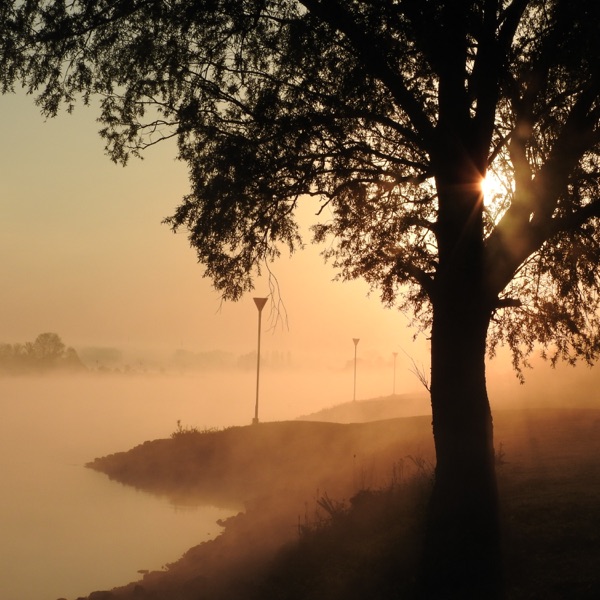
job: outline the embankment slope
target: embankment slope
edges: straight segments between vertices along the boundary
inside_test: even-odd
[[[189,550],[182,558],[161,572],[148,573],[142,580],[114,590],[90,595],[89,600],[113,599],[170,600],[206,599],[225,600],[259,598],[264,581],[273,579],[272,567],[280,549],[298,540],[298,524],[324,494],[337,499],[348,499],[361,488],[385,486],[413,463],[407,457],[430,459],[433,454],[430,417],[414,417],[364,423],[346,424],[304,421],[269,423],[202,433],[182,433],[170,439],[147,442],[130,450],[94,460],[89,466],[120,482],[169,497],[173,502],[208,502],[244,507],[243,511],[228,521],[219,537]],[[600,555],[600,460],[600,410],[555,409],[546,411],[496,411],[495,418],[496,447],[500,449],[499,482],[502,497],[508,555],[509,598],[590,598],[600,590],[597,566]]]

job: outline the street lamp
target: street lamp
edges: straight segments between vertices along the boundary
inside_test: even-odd
[[[261,320],[262,310],[267,302],[268,298],[253,298],[253,299],[258,310],[258,338],[257,361],[256,390],[255,413],[252,423],[257,425],[259,421],[258,415],[259,395],[259,386],[260,364],[260,355],[261,333]]]
[[[359,338],[353,338],[354,345],[355,349],[354,358],[354,388],[353,401],[356,401],[356,379],[357,357],[357,346],[359,342]]]

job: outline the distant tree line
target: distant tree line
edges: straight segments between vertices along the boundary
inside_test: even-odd
[[[170,367],[180,371],[218,369],[240,369],[244,370],[256,368],[257,352],[253,351],[237,356],[232,353],[218,350],[194,352],[178,348],[171,356],[169,363]],[[262,367],[277,369],[292,367],[291,352],[276,351],[264,352],[261,358]]]
[[[177,349],[171,356],[169,362],[169,366],[179,371],[217,369],[225,369],[235,367],[235,356],[231,353],[218,350],[195,352],[183,349]]]
[[[293,364],[292,358],[290,352],[276,351],[265,352],[261,357],[261,366],[277,370],[291,367]],[[257,354],[256,350],[239,356],[237,360],[237,367],[243,369],[252,369],[256,368]]]
[[[86,369],[74,348],[66,346],[58,334],[47,332],[38,335],[34,342],[16,343],[0,343],[0,373],[7,374],[15,374],[59,370],[77,371]]]
[[[235,369],[247,370],[256,368],[257,355],[255,351],[237,356],[233,353],[217,350],[194,352],[182,349],[177,350],[166,360],[155,358],[125,357],[120,349],[113,347],[83,347],[77,351],[72,347],[67,347],[59,335],[48,331],[37,336],[34,342],[16,343],[0,343],[0,376],[4,375],[56,371],[81,372],[131,375],[152,372],[178,372]],[[280,351],[264,352],[261,361],[263,367],[277,370],[292,367],[293,363],[291,353]]]

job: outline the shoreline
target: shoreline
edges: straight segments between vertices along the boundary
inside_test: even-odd
[[[146,573],[140,580],[110,591],[96,592],[77,600],[141,599],[250,598],[258,585],[269,576],[269,569],[282,549],[297,545],[300,519],[324,493],[330,498],[348,501],[359,489],[383,487],[391,480],[392,466],[410,455],[433,456],[429,417],[411,417],[357,424],[290,421],[231,428],[215,432],[182,435],[175,439],[146,442],[127,451],[96,459],[88,466],[106,473],[113,479],[168,498],[172,501],[187,495],[197,499],[219,498],[244,507],[244,511],[225,521],[223,532],[216,538],[193,547],[164,571]],[[600,455],[600,409],[553,409],[545,411],[535,410],[497,411],[495,418],[497,444],[501,444],[506,463],[498,470],[503,502],[513,511],[523,510],[523,505],[535,506],[547,500],[553,507],[563,496],[546,498],[535,490],[542,484],[555,490],[558,482],[569,480],[569,494],[576,493],[584,515],[597,518],[590,504],[595,489],[600,490],[600,473],[594,457]],[[535,511],[536,519],[544,516],[543,506]],[[512,531],[517,537],[524,533]]]

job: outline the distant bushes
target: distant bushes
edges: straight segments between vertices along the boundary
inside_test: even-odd
[[[87,370],[73,347],[67,347],[56,333],[47,332],[38,335],[34,342],[16,343],[0,343],[0,374],[21,374],[59,370],[76,371]]]

